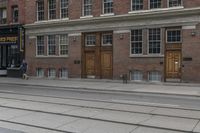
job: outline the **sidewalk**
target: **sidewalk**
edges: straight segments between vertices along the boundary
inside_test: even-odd
[[[42,86],[50,86],[57,87],[54,89],[64,89],[68,88],[79,89],[102,91],[117,92],[140,93],[162,94],[174,95],[189,96],[193,96],[200,97],[200,84],[196,84],[178,83],[135,83],[131,82],[127,84],[123,84],[122,81],[118,80],[109,80],[89,79],[74,79],[60,80],[46,79],[30,78],[29,80],[25,80],[18,78],[14,78],[0,77],[0,83],[9,84],[31,85]]]

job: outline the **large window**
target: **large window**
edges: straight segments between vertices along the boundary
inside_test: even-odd
[[[103,0],[103,10],[104,12],[102,13],[106,14],[113,13],[113,0]]]
[[[167,31],[167,43],[180,43],[181,41],[181,30],[179,29],[170,30],[172,29],[168,30]]]
[[[54,35],[49,35],[48,38],[48,55],[56,55],[56,36]]]
[[[143,0],[132,0],[132,11],[141,10],[143,10]]]
[[[37,20],[39,21],[44,20],[44,1],[42,0],[38,1],[37,2]]]
[[[0,11],[0,24],[5,24],[6,22],[7,16],[7,12],[6,8],[1,8]]]
[[[13,23],[17,23],[18,21],[19,13],[18,6],[13,6],[12,9],[12,13]]]
[[[182,4],[182,0],[169,0],[169,7],[175,7],[183,5]]]
[[[60,8],[61,12],[60,10],[61,16],[61,18],[68,18],[68,12],[69,0],[61,0],[60,3]]]
[[[153,29],[149,29],[149,54],[160,54],[161,48],[161,29],[159,28],[155,28]]]
[[[143,45],[142,36],[142,29],[135,29],[137,30],[132,30],[131,33],[131,54],[142,54],[142,43]]]
[[[150,9],[161,8],[161,0],[150,0]]]
[[[85,45],[88,46],[95,46],[96,44],[96,35],[94,34],[89,34],[85,36]]]
[[[61,56],[65,56],[68,55],[68,35],[64,34],[65,35],[60,35],[59,43],[60,45],[60,52],[59,52]]]
[[[87,16],[92,15],[92,0],[84,0],[83,9],[83,16]]]
[[[49,19],[56,19],[56,0],[49,0],[48,7],[49,7],[48,10],[49,15]]]
[[[37,36],[37,55],[44,55],[44,36]]]

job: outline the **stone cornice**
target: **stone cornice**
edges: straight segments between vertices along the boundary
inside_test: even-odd
[[[63,26],[67,25],[68,26],[72,26],[88,24],[95,24],[107,22],[127,21],[132,21],[136,20],[136,21],[140,20],[152,19],[171,18],[175,18],[176,16],[180,17],[182,16],[186,16],[199,15],[200,13],[200,7],[196,7],[198,8],[184,8],[172,9],[166,8],[168,9],[163,9],[157,10],[159,9],[153,10],[141,11],[141,12],[125,14],[125,15],[108,16],[98,17],[93,17],[86,19],[67,20],[62,20],[62,19],[47,21],[36,22],[32,24],[29,24],[25,25],[26,30],[27,29],[36,28],[46,28],[59,26]]]

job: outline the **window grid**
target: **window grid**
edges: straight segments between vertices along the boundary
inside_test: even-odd
[[[106,33],[108,34],[102,34],[102,44],[103,46],[108,45],[112,45],[113,41],[113,37],[111,33]]]
[[[56,0],[49,0],[49,19],[56,19]]]
[[[56,36],[54,35],[49,35],[48,38],[48,55],[56,55]]]
[[[132,11],[141,10],[143,10],[143,0],[132,0]]]
[[[37,55],[44,55],[44,36],[37,36]]]
[[[137,81],[142,81],[143,79],[143,75],[141,71],[133,71],[131,74],[131,79]]]
[[[60,55],[65,56],[63,55],[68,55],[68,35],[64,34],[66,35],[60,35],[60,41],[59,39],[60,49]]]
[[[37,20],[39,21],[44,20],[44,1],[38,1],[37,4]]]
[[[148,77],[149,81],[161,81],[161,76],[160,72],[156,71],[151,71],[150,73],[149,71]]]
[[[149,54],[160,54],[161,44],[161,32],[160,28],[156,28],[154,29],[149,29]]]
[[[56,76],[56,72],[55,68],[49,68],[48,71],[48,77],[51,78],[55,78]]]
[[[142,29],[138,29],[136,30],[132,30],[131,33],[131,54],[142,54],[142,48],[143,43],[142,39],[143,41],[142,36]]]
[[[169,7],[175,7],[183,5],[182,4],[182,0],[169,0]]]
[[[95,46],[96,44],[96,35],[94,34],[89,34],[91,35],[86,35],[85,40],[85,45],[88,46]]]
[[[150,0],[150,9],[161,8],[161,0]]]
[[[83,10],[84,9],[83,15],[86,16],[92,15],[92,0],[84,0]]]
[[[60,70],[59,77],[62,79],[67,79],[68,77],[68,72],[66,68],[61,68]]]
[[[5,24],[6,22],[7,16],[7,12],[6,8],[0,8],[0,24]]]
[[[178,30],[167,30],[167,42],[170,43],[180,43],[181,41],[181,30],[177,29]]]
[[[61,18],[68,18],[68,11],[69,1],[67,0],[61,0],[60,3],[61,1],[60,5],[61,3],[60,7],[61,5],[61,10],[60,8],[61,12]]]
[[[36,76],[39,77],[44,77],[44,69],[40,68],[37,68],[36,71]]]
[[[103,6],[104,4],[103,8],[104,6],[104,11],[103,9],[105,15],[106,14],[113,13],[113,0],[102,0],[104,1]]]

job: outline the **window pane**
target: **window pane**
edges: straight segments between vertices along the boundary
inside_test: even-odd
[[[60,8],[61,12],[61,18],[67,18],[68,16],[68,5],[69,7],[68,3],[69,4],[68,0],[61,0],[60,3],[61,1],[60,5],[61,3],[61,10]]]
[[[142,29],[138,29],[136,30],[132,30],[131,33],[131,54],[142,54],[142,42],[143,44],[142,39]]]
[[[112,34],[103,34],[102,37],[102,45],[112,45],[113,41],[113,39]]]
[[[37,55],[44,55],[44,36],[37,36]]]
[[[68,35],[66,34],[62,35],[60,35],[60,41],[59,39],[60,49],[60,55],[68,55]]]
[[[143,0],[132,0],[132,9],[133,11],[138,10],[142,10],[143,8]]]
[[[84,14],[83,15],[85,16],[92,15],[92,0],[84,0],[84,7],[83,5],[84,10]]]
[[[37,4],[37,20],[39,21],[44,20],[44,1],[38,1]]]
[[[56,0],[49,0],[49,9],[48,7],[49,11],[49,19],[56,19]]]
[[[143,80],[143,76],[142,72],[138,71],[134,71],[132,72],[131,73],[131,79],[134,80],[140,81]]]
[[[161,8],[161,0],[150,0],[150,9],[159,8]]]
[[[183,5],[182,4],[182,0],[169,0],[169,7],[174,7]]]
[[[48,71],[48,77],[51,78],[55,78],[56,76],[56,70],[53,68],[49,68]]]
[[[59,77],[62,79],[64,79],[68,78],[68,72],[66,68],[61,68],[59,73]]]
[[[159,28],[154,28],[156,29],[149,29],[149,54],[159,54],[160,53],[160,49],[161,45],[160,47],[161,43],[161,32]]]
[[[153,72],[149,72],[149,81],[161,81],[161,76],[160,72],[156,71],[151,71]]]
[[[167,42],[172,43],[182,42],[181,41],[181,30],[177,29],[178,30],[168,30],[167,33]]]
[[[56,55],[56,39],[55,35],[49,35],[48,38],[48,55]]]
[[[102,0],[104,1],[103,6],[104,4],[104,14],[111,13],[113,13],[113,0]]]
[[[94,34],[88,34],[90,35],[86,35],[85,38],[85,45],[88,46],[95,46],[96,44],[96,35]]]
[[[36,76],[39,77],[44,77],[44,69],[40,68],[37,68],[36,71]]]

